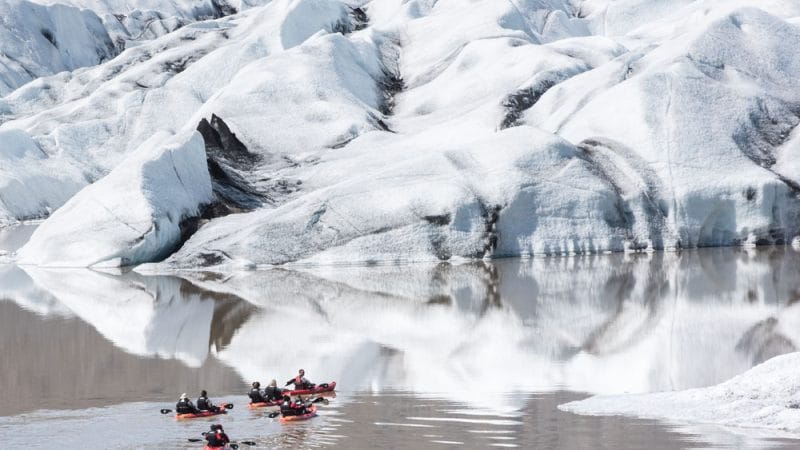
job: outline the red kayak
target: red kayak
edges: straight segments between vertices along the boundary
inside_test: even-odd
[[[313,405],[308,408],[308,412],[302,415],[288,416],[284,416],[280,419],[282,423],[307,420],[317,416],[317,412],[316,406]]]
[[[272,400],[274,401],[249,403],[248,406],[249,409],[255,409],[269,407],[279,406],[282,402],[282,400]]]
[[[318,386],[311,389],[291,390],[287,391],[283,391],[283,394],[291,396],[300,395],[310,395],[324,393],[329,392],[333,392],[336,386],[336,382],[335,381],[328,383],[327,387]]]
[[[175,416],[177,420],[198,418],[207,417],[223,414],[227,414],[227,410],[220,408],[218,412],[208,411],[202,411],[198,413],[194,413],[178,414]]]

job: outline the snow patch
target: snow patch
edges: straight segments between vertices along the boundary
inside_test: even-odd
[[[716,424],[725,426],[763,428],[790,432],[796,436],[800,436],[800,385],[796,372],[800,364],[800,353],[792,353],[773,358],[730,380],[713,387],[693,389],[683,391],[630,395],[600,396],[560,405],[558,409],[584,415],[627,415],[645,418],[694,423]]]

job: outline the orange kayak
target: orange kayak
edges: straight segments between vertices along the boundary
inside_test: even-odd
[[[207,417],[223,414],[227,414],[227,410],[220,408],[218,412],[208,411],[202,411],[198,413],[194,413],[178,414],[175,416],[177,420]]]
[[[313,405],[308,408],[308,412],[306,414],[294,416],[285,416],[280,419],[282,423],[307,420],[317,416],[317,411],[316,406]]]
[[[261,402],[249,403],[248,406],[249,409],[255,409],[267,407],[279,406],[282,402],[281,400],[273,400],[275,401]]]

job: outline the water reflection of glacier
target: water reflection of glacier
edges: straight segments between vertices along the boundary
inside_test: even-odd
[[[134,273],[115,275],[86,270],[42,270],[35,267],[0,266],[0,298],[9,298],[24,308],[42,315],[57,315],[65,317],[77,317],[94,327],[100,334],[120,348],[135,355],[178,359],[191,367],[199,367],[208,356],[210,345],[227,343],[234,332],[257,308],[245,302],[225,302],[196,290],[193,285],[177,277],[144,277]]]
[[[602,393],[681,389],[718,383],[775,354],[794,351],[800,340],[800,283],[800,255],[791,250],[771,249],[748,252],[732,248],[676,253],[512,260],[460,265],[312,268],[299,268],[225,274],[190,273],[180,277],[136,274],[112,275],[88,271],[58,271],[0,266],[0,295],[40,314],[78,315],[116,345],[130,353],[182,359],[189,366],[199,366],[210,354],[237,370],[244,380],[285,377],[302,365],[318,381],[335,379],[351,390],[401,389],[471,398],[477,392],[505,392],[561,389]]]

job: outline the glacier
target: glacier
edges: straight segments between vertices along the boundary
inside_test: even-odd
[[[0,79],[9,80],[0,100],[0,225],[43,219],[42,225],[15,257],[23,264],[66,267],[137,265],[141,271],[253,268],[287,264],[391,263],[742,245],[788,244],[800,236],[800,83],[796,76],[800,59],[800,5],[790,0],[681,1],[537,0],[459,2],[455,0],[307,0],[172,2],[156,15],[160,2],[14,0],[0,30],[22,27],[36,46],[25,50],[26,71],[11,63],[1,66]],[[163,152],[185,147],[193,152],[183,188],[192,195],[173,195],[175,164]],[[0,39],[10,49],[19,48],[27,34]],[[94,51],[62,58],[70,44]],[[58,33],[79,22],[81,31],[66,40]],[[41,32],[44,23],[52,30],[58,49]],[[138,7],[112,20],[129,3]],[[107,211],[123,211],[131,217],[113,217]]]
[[[182,0],[166,2],[154,0],[125,1],[121,0],[7,0],[0,5],[0,65],[0,95],[6,95],[26,83],[47,76],[91,66],[110,60],[127,47],[164,35],[193,22],[222,17],[266,2],[262,0],[242,0],[230,2],[223,0],[186,1]]]
[[[180,242],[182,220],[197,215],[197,206],[211,202],[212,187],[205,160],[205,153],[201,134],[193,131],[187,136],[166,137],[156,134],[116,167],[109,175],[81,190],[34,231],[29,242],[18,252],[18,261],[22,264],[30,262],[43,262],[49,266],[70,266],[76,262],[85,266],[111,265],[115,267],[134,265],[151,258],[154,252],[168,251]],[[47,243],[54,238],[62,243],[56,247]],[[118,197],[108,199],[106,192],[118,193]],[[93,225],[88,230],[84,225],[87,220]],[[65,222],[73,227],[64,227]]]

